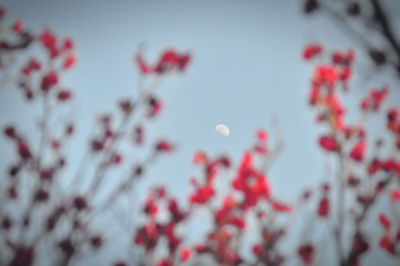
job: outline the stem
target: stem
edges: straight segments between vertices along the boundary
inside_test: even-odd
[[[337,200],[338,204],[337,215],[337,223],[334,231],[335,235],[335,242],[338,256],[340,265],[343,265],[343,259],[344,261],[343,254],[342,240],[343,226],[344,219],[345,199],[345,193],[344,170],[344,162],[345,160],[344,155],[342,152],[338,155],[340,156],[339,165],[340,169],[338,177],[338,183]]]

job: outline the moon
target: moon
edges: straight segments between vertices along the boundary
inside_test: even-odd
[[[217,131],[223,135],[225,136],[229,136],[230,132],[229,128],[224,124],[220,124],[215,127],[216,131]]]

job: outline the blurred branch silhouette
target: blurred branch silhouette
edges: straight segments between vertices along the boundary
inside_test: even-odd
[[[304,0],[303,9],[306,14],[320,13],[321,12],[326,14],[351,38],[352,38],[362,46],[371,60],[376,66],[380,67],[388,65],[400,76],[400,42],[397,35],[400,33],[395,31],[394,25],[385,10],[390,7],[385,7],[382,2],[378,0],[360,1],[353,0],[349,1],[337,1],[315,0]],[[377,42],[381,40],[384,42]]]

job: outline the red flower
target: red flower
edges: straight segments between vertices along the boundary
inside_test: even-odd
[[[134,106],[131,100],[129,99],[122,99],[118,101],[118,106],[120,109],[124,114],[125,115],[127,115],[131,113],[134,107]]]
[[[197,188],[196,192],[191,195],[190,198],[190,202],[193,203],[203,204],[207,202],[215,193],[215,191],[211,184],[207,184],[203,186],[198,188]]]
[[[18,146],[18,152],[21,157],[21,158],[25,159],[29,159],[31,157],[31,153],[29,148],[25,141],[21,139],[20,138],[17,142]]]
[[[379,243],[381,247],[385,249],[389,252],[393,254],[395,253],[395,248],[394,244],[391,240],[387,235],[383,236],[382,237],[380,240],[380,243]]]
[[[400,201],[400,189],[393,189],[391,192],[391,198],[396,201]]]
[[[64,41],[63,45],[63,49],[65,50],[69,50],[74,48],[74,45],[72,40],[68,38],[67,37]]]
[[[252,249],[253,253],[257,255],[261,254],[262,250],[263,250],[263,246],[261,244],[258,244],[254,245]]]
[[[41,65],[37,59],[31,58],[28,64],[31,69],[39,70],[41,69]]]
[[[51,48],[53,48],[56,44],[56,39],[52,32],[49,30],[47,29],[43,31],[40,36],[40,39],[44,46],[45,46],[50,49]]]
[[[15,21],[12,27],[14,32],[19,33],[21,33],[22,27],[22,21],[20,20],[16,20],[18,21]]]
[[[166,50],[161,56],[157,64],[153,67],[149,66],[142,58],[141,54],[136,54],[136,61],[140,69],[143,74],[155,73],[160,74],[164,73],[175,68],[181,71],[185,70],[186,66],[190,60],[190,54],[180,54],[173,50]]]
[[[191,257],[192,253],[191,249],[186,247],[182,247],[184,248],[181,248],[180,253],[181,262],[182,260],[183,262],[187,260]]]
[[[113,164],[117,164],[121,163],[122,159],[122,155],[119,153],[113,153],[112,156],[112,162]]]
[[[66,127],[65,132],[65,133],[67,136],[71,136],[74,132],[75,128],[74,124],[69,123]]]
[[[263,129],[258,129],[256,133],[256,135],[258,139],[259,140],[263,142],[265,142],[267,139],[267,132]]]
[[[144,208],[144,212],[153,216],[157,214],[159,210],[158,207],[155,202],[153,198],[154,197],[148,197],[146,200],[145,206]]]
[[[319,86],[324,84],[329,85],[329,86],[334,85],[338,78],[338,72],[335,66],[336,65],[321,65],[323,64],[316,66],[316,70],[313,79],[313,84],[317,86]]]
[[[350,157],[355,160],[358,161],[362,161],[363,159],[364,154],[366,149],[366,142],[362,140],[360,140],[360,141],[356,143],[354,147],[352,149],[350,153]]]
[[[389,121],[393,121],[397,120],[399,112],[397,108],[393,107],[388,111],[388,112],[387,116]]]
[[[57,95],[58,100],[61,101],[65,101],[71,98],[72,96],[72,95],[71,91],[67,90],[60,90]]]
[[[251,207],[257,203],[259,199],[263,198],[268,199],[270,196],[270,187],[267,179],[265,175],[261,172],[256,169],[253,165],[253,157],[251,153],[247,152],[243,155],[241,163],[238,170],[237,176],[233,179],[232,184],[233,188],[244,193],[245,199],[244,198],[243,209]]]
[[[52,71],[50,72],[42,78],[41,88],[43,91],[47,91],[52,87],[58,83],[58,76],[56,72],[54,71]]]
[[[326,217],[329,213],[330,206],[328,198],[324,197],[320,200],[318,210],[318,215],[324,217]]]
[[[142,144],[144,140],[144,130],[142,126],[136,126],[133,130],[133,138],[134,142],[138,145]]]
[[[154,117],[161,111],[162,107],[162,103],[158,99],[154,97],[150,97],[148,100],[149,107],[150,107],[147,115],[149,116],[147,117]]]
[[[201,164],[205,162],[206,162],[207,158],[207,154],[205,152],[201,151],[197,152],[196,152],[193,157],[193,163],[196,164]]]
[[[173,146],[166,140],[161,140],[156,143],[155,148],[158,151],[164,151],[168,152],[173,150]]]
[[[302,244],[298,249],[298,254],[302,259],[304,263],[308,264],[312,264],[314,257],[314,247],[310,244]]]
[[[4,134],[8,137],[12,139],[16,138],[17,136],[17,134],[14,126],[12,125],[8,125],[10,126],[6,126],[4,129]]]
[[[86,208],[87,208],[87,206],[86,199],[84,197],[80,196],[76,196],[73,201],[73,203],[74,207],[78,210],[82,210]]]
[[[339,144],[336,140],[336,138],[332,135],[325,135],[320,137],[319,142],[320,144],[325,150],[334,152],[339,150],[340,149],[340,145]]]
[[[287,204],[285,204],[281,202],[276,201],[272,201],[272,205],[274,209],[274,210],[282,212],[288,212],[292,210],[292,206],[291,206]]]
[[[310,59],[321,53],[323,50],[323,46],[319,44],[311,44],[307,46],[306,46],[303,51],[303,57],[306,59]]]
[[[387,216],[383,213],[379,214],[379,222],[386,228],[384,229],[389,229],[391,225],[390,221]]]
[[[383,101],[386,97],[388,93],[389,90],[388,87],[383,87],[385,88],[379,89],[371,90],[369,94],[364,98],[362,99],[361,104],[361,108],[364,110],[371,110],[369,109],[377,110],[379,109]]]
[[[71,54],[67,56],[64,61],[63,66],[64,69],[68,69],[69,68],[75,64],[76,60],[75,56],[72,54]]]

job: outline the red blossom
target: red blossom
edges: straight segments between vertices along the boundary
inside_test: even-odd
[[[327,197],[323,197],[320,201],[319,203],[318,210],[318,215],[322,217],[326,217],[329,213],[330,206],[329,199]]]
[[[29,159],[31,157],[31,153],[29,148],[27,144],[24,140],[20,139],[17,142],[18,148],[18,152],[21,157],[21,158],[25,159]]]
[[[303,50],[303,57],[306,59],[310,59],[321,53],[323,50],[323,46],[320,44],[308,44]]]
[[[63,45],[63,49],[65,50],[69,50],[74,48],[74,45],[72,40],[68,38],[67,37],[64,41]]]
[[[358,142],[354,145],[354,146],[350,152],[350,157],[354,160],[358,161],[362,161],[363,159],[364,154],[366,150],[366,142],[362,140]]]
[[[69,54],[65,59],[63,64],[63,68],[65,69],[69,69],[71,67],[75,64],[76,60],[75,56],[73,54]]]
[[[52,87],[58,83],[58,76],[56,72],[54,71],[50,71],[49,73],[42,78],[41,88],[43,91],[47,91]]]
[[[6,136],[12,139],[16,138],[17,136],[16,130],[14,126],[13,125],[9,125],[5,127],[3,131],[5,135]]]
[[[50,30],[46,29],[41,33],[40,38],[40,39],[44,46],[45,46],[50,49],[56,45],[56,38]]]
[[[158,62],[155,66],[149,66],[143,59],[141,54],[136,54],[136,61],[142,73],[145,74],[155,73],[160,74],[164,73],[175,68],[181,71],[185,70],[186,67],[190,60],[190,54],[180,54],[173,50],[165,50],[161,56]]]
[[[379,245],[390,253],[394,254],[395,252],[395,248],[394,244],[390,238],[386,235],[385,235],[381,237]]]
[[[335,84],[339,76],[338,77],[338,72],[335,66],[336,65],[332,65],[326,64],[328,65],[319,64],[321,65],[317,65],[316,70],[314,74],[313,80],[313,84],[317,86],[326,85],[331,86]]]
[[[362,99],[361,104],[361,108],[364,110],[378,110],[380,107],[383,101],[386,97],[388,93],[389,89],[388,87],[383,87],[382,89],[378,89],[372,90],[370,91],[369,95],[368,95]]]
[[[73,203],[74,207],[78,210],[82,210],[87,208],[87,204],[86,199],[82,196],[76,196],[73,201]]]
[[[314,249],[313,245],[309,244],[302,244],[298,249],[298,254],[302,259],[305,264],[311,264],[313,263],[314,255]]]
[[[390,221],[386,215],[382,213],[380,214],[379,215],[379,222],[386,228],[384,229],[389,229],[391,225]]]
[[[267,132],[263,129],[258,129],[256,133],[256,135],[258,139],[259,140],[263,142],[267,140]]]
[[[207,158],[207,156],[205,152],[201,151],[197,152],[196,152],[193,157],[193,163],[197,164],[201,164],[205,162],[206,162]]]
[[[393,107],[391,108],[390,109],[387,114],[387,117],[390,122],[395,121],[397,120],[399,112],[397,108]]]
[[[198,187],[196,191],[190,196],[190,202],[193,203],[203,204],[207,202],[215,193],[215,191],[212,185],[211,184],[207,184],[201,187]]]
[[[152,216],[155,216],[158,212],[159,211],[158,207],[155,202],[153,198],[152,197],[148,197],[146,200],[145,206],[144,208],[144,212]]]
[[[140,126],[136,126],[133,130],[133,139],[135,144],[140,145],[143,143],[144,139],[144,131],[143,127],[139,125]]]
[[[159,100],[155,97],[149,97],[148,101],[149,109],[147,115],[147,116],[152,118],[156,116],[161,112],[162,108],[162,104],[160,100]]]
[[[182,262],[186,261],[190,258],[192,254],[192,250],[190,248],[184,247],[180,249],[180,257]]]
[[[15,21],[12,27],[13,31],[17,33],[21,33],[22,27],[22,20],[19,20]]]
[[[392,199],[396,201],[400,201],[400,189],[394,189],[390,192],[392,193],[390,194]]]
[[[262,250],[263,250],[263,246],[261,244],[258,244],[254,245],[252,249],[253,253],[257,255],[261,254]]]
[[[272,206],[274,210],[282,212],[288,212],[292,210],[292,206],[281,202],[276,201],[272,201]]]
[[[111,159],[112,157],[111,162],[114,164],[120,164],[122,160],[122,155],[120,153],[116,153],[116,152],[112,154]]]
[[[325,150],[334,152],[340,150],[340,146],[336,139],[333,135],[324,135],[320,137],[319,142],[320,144]]]
[[[165,140],[160,140],[156,143],[155,148],[158,151],[163,151],[168,152],[173,150],[173,147],[169,141]]]
[[[67,90],[63,89],[65,90],[60,90],[57,95],[58,100],[61,101],[65,101],[71,98],[72,96],[72,95],[71,91]]]
[[[253,165],[253,157],[251,153],[247,152],[243,155],[241,163],[238,170],[237,176],[233,180],[232,185],[234,189],[240,191],[244,193],[245,199],[244,198],[243,208],[246,209],[256,204],[260,198],[268,199],[270,196],[270,187],[267,179],[265,175],[261,172],[256,169]]]

